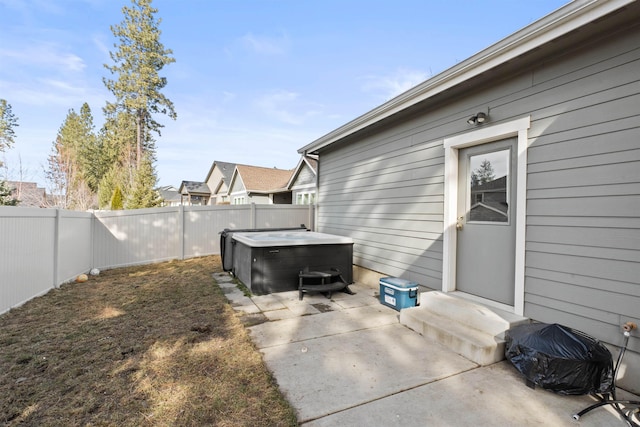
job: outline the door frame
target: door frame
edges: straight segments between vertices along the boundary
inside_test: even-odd
[[[443,144],[445,152],[444,195],[443,269],[442,292],[451,292],[456,290],[457,231],[456,226],[458,198],[458,151],[463,148],[474,146],[512,137],[517,137],[517,169],[516,210],[515,215],[516,225],[514,295],[514,307],[509,307],[515,314],[523,315],[524,309],[525,240],[526,222],[527,156],[528,144],[528,130],[530,126],[530,115],[522,118],[494,125],[485,125],[479,129],[444,139]]]

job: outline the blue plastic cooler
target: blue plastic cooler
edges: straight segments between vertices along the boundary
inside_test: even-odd
[[[380,279],[380,302],[384,305],[386,305],[399,311],[403,308],[418,306],[420,305],[419,298],[418,284],[407,280],[395,277],[385,277]]]

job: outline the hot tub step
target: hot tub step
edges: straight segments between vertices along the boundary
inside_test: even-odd
[[[306,269],[299,273],[299,283],[298,287],[299,293],[299,300],[302,300],[304,292],[323,292],[328,293],[328,298],[331,298],[332,292],[339,291],[344,291],[349,294],[355,294],[348,288],[348,284],[342,275],[339,269],[331,269],[327,271],[310,271]]]

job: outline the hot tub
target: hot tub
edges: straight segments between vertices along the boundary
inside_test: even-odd
[[[234,233],[232,237],[233,242],[233,274],[247,286],[253,294],[262,295],[277,292],[289,291],[298,289],[298,273],[307,267],[311,271],[320,271],[338,268],[347,283],[352,283],[353,240],[347,237],[315,232],[284,232],[260,232]]]

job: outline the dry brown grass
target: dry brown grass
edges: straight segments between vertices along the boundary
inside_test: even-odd
[[[67,284],[0,316],[0,423],[7,425],[106,425],[121,426],[158,425],[267,426],[296,425],[294,412],[282,396],[243,327],[212,278],[212,273],[221,271],[219,256],[105,271],[85,283]]]

